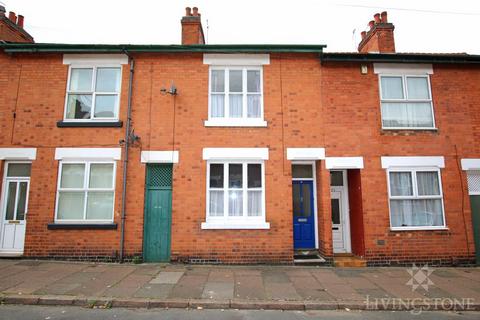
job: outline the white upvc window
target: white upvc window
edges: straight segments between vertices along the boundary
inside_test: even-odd
[[[205,124],[209,126],[267,126],[264,120],[263,93],[263,70],[261,66],[216,66],[210,66],[209,85],[209,101],[208,120]]]
[[[59,167],[55,221],[59,223],[108,223],[113,221],[115,178],[116,166],[115,162],[109,161],[61,161]]]
[[[444,212],[443,197],[440,170],[434,167],[421,167],[409,168],[404,167],[400,168],[391,168],[387,169],[388,184],[391,230],[418,230],[445,229],[446,227]]]
[[[379,76],[380,88],[382,127],[384,129],[435,129],[434,115],[429,74],[425,75],[415,74],[411,75],[403,74],[382,74]]]
[[[121,82],[121,65],[112,64],[106,64],[96,65],[87,64],[83,65],[70,65],[69,69],[65,105],[64,120],[73,122],[98,121],[118,121],[119,106]]]
[[[206,223],[202,224],[202,228],[207,229],[227,229],[231,228],[236,229],[258,229],[269,228],[269,226],[265,221],[265,196],[264,165],[263,161],[244,160],[240,161],[230,160],[232,161],[207,161],[207,197],[206,210],[207,212]]]

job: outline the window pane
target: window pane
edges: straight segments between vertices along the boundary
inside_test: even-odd
[[[292,165],[292,178],[313,178],[312,165]]]
[[[57,216],[58,219],[73,220],[83,220],[85,193],[83,192],[63,192],[59,192]]]
[[[90,119],[92,103],[92,95],[83,95],[69,94],[68,97],[67,106],[66,119]]]
[[[229,191],[229,216],[242,216],[243,214],[243,191],[239,190],[241,191]]]
[[[212,216],[224,216],[224,191],[218,191],[214,190],[216,191],[210,191],[209,198],[210,201],[209,206],[209,215]]]
[[[210,164],[210,183],[209,181],[210,188],[223,188],[224,178],[224,165],[222,164]]]
[[[97,68],[96,87],[96,92],[119,92],[120,68]]]
[[[9,182],[8,188],[7,201],[6,209],[5,220],[13,220],[14,218],[15,203],[16,199],[17,183],[15,182]]]
[[[70,91],[84,92],[88,92],[92,91],[92,79],[93,69],[85,69],[73,68],[71,69],[70,80]]]
[[[261,164],[248,164],[248,188],[261,188],[262,186],[261,168]]]
[[[382,117],[383,127],[422,127],[433,128],[433,119],[431,103],[382,103]]]
[[[87,220],[107,220],[112,219],[113,213],[113,204],[114,192],[88,192],[87,208],[86,217]]]
[[[232,117],[236,118],[238,117],[242,117],[243,113],[243,95],[239,94],[230,94],[229,97],[229,116]]]
[[[436,172],[417,172],[418,195],[422,196],[425,195],[440,195],[439,180],[438,173]]]
[[[410,172],[390,172],[390,192],[391,196],[408,196],[413,195],[412,182],[412,177]]]
[[[331,186],[343,186],[343,172],[341,171],[331,171],[330,174]]]
[[[248,106],[247,111],[247,117],[250,118],[260,118],[261,116],[261,96],[257,94],[253,95],[249,94],[247,97]]]
[[[312,214],[311,192],[311,188],[310,185],[306,184],[302,184],[301,187],[302,185],[301,191],[302,189],[303,211],[303,216],[306,217],[310,217]]]
[[[243,175],[242,170],[243,165],[241,164],[229,164],[229,188],[242,188],[243,184],[242,183],[242,179]]]
[[[97,118],[113,118],[115,117],[115,113],[117,100],[117,96],[115,95],[96,95],[95,104],[95,110],[94,117]]]
[[[230,70],[229,73],[229,88],[230,92],[241,92],[243,91],[242,88],[243,87],[242,82],[242,70]]]
[[[429,98],[428,82],[426,77],[407,77],[407,91],[408,99],[429,99],[430,97]]]
[[[8,165],[7,176],[10,177],[30,177],[31,169],[31,164],[29,163],[9,163]]]
[[[403,94],[403,90],[402,77],[381,77],[381,83],[382,99],[402,99],[404,98]]]
[[[223,70],[212,70],[211,73],[211,92],[224,92],[225,90],[225,71]]]
[[[251,70],[247,71],[247,90],[249,93],[252,92],[260,92],[260,71],[258,70]]]
[[[83,188],[84,184],[85,164],[62,164],[61,183],[61,188]]]
[[[225,95],[223,94],[212,94],[211,97],[211,117],[224,117],[225,115]]]
[[[440,199],[430,199],[426,200],[422,199],[416,200],[390,200],[391,220],[392,227],[426,226],[444,226],[441,201]]]
[[[248,216],[261,216],[262,212],[262,191],[248,191]]]
[[[340,200],[337,198],[333,198],[335,199],[331,199],[332,220],[332,224],[340,224]]]
[[[16,220],[24,220],[25,216],[26,207],[27,193],[27,182],[20,182],[19,197],[18,201],[17,208]]]
[[[292,185],[293,201],[293,212],[294,216],[301,216],[301,199],[300,188],[300,184],[295,183]]]
[[[89,188],[113,188],[113,164],[90,164],[90,173]]]

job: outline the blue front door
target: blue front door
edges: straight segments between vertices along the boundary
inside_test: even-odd
[[[292,185],[293,199],[293,219],[294,241],[294,249],[311,249],[315,248],[314,216],[314,204],[313,181],[309,180],[294,180]]]

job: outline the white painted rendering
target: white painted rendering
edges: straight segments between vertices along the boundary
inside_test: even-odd
[[[121,148],[55,148],[55,160],[67,160],[86,159],[109,160],[121,160]]]
[[[399,63],[374,63],[374,74],[403,74],[418,75],[433,74],[433,69],[432,64],[421,64]]]
[[[203,160],[264,160],[268,160],[269,156],[269,148],[203,148]]]
[[[35,148],[0,148],[0,160],[35,160],[36,158],[36,153],[37,149]]]
[[[179,151],[142,151],[141,154],[141,162],[144,163],[178,163],[179,161]]]
[[[124,54],[63,54],[63,64],[72,65],[79,65],[106,64],[111,65],[128,64],[128,56]]]
[[[395,157],[385,156],[381,158],[381,163],[383,170],[392,167],[432,167],[445,168],[444,156],[423,156],[401,157]]]
[[[480,170],[480,159],[461,159],[461,162],[462,170]]]
[[[364,167],[363,157],[326,157],[325,161],[326,167],[326,169],[363,169]]]
[[[203,63],[209,65],[216,65],[229,66],[233,65],[238,66],[255,66],[266,65],[270,64],[270,54],[203,54]]]
[[[287,159],[290,160],[321,160],[325,159],[325,148],[287,148]]]

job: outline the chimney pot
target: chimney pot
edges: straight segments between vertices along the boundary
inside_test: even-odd
[[[381,23],[380,16],[379,12],[378,14],[377,12],[374,16],[375,25],[376,24],[377,24]]]
[[[191,16],[192,15],[191,10],[191,8],[190,7],[186,7],[186,12],[185,16]]]
[[[6,10],[4,6],[0,4],[0,14],[1,16],[5,16],[5,14]]]
[[[193,16],[199,16],[198,9],[198,7],[193,7]]]
[[[24,24],[24,16],[22,15],[18,15],[17,24],[19,27],[23,28]]]
[[[372,30],[375,24],[374,20],[372,20],[369,22],[369,26],[370,30]]]
[[[382,23],[388,23],[387,12],[385,11],[384,10],[381,14],[381,19]]]
[[[9,13],[9,20],[16,24],[17,18],[15,13],[11,11]]]
[[[363,41],[366,37],[366,31],[362,31],[361,33],[361,37]]]

